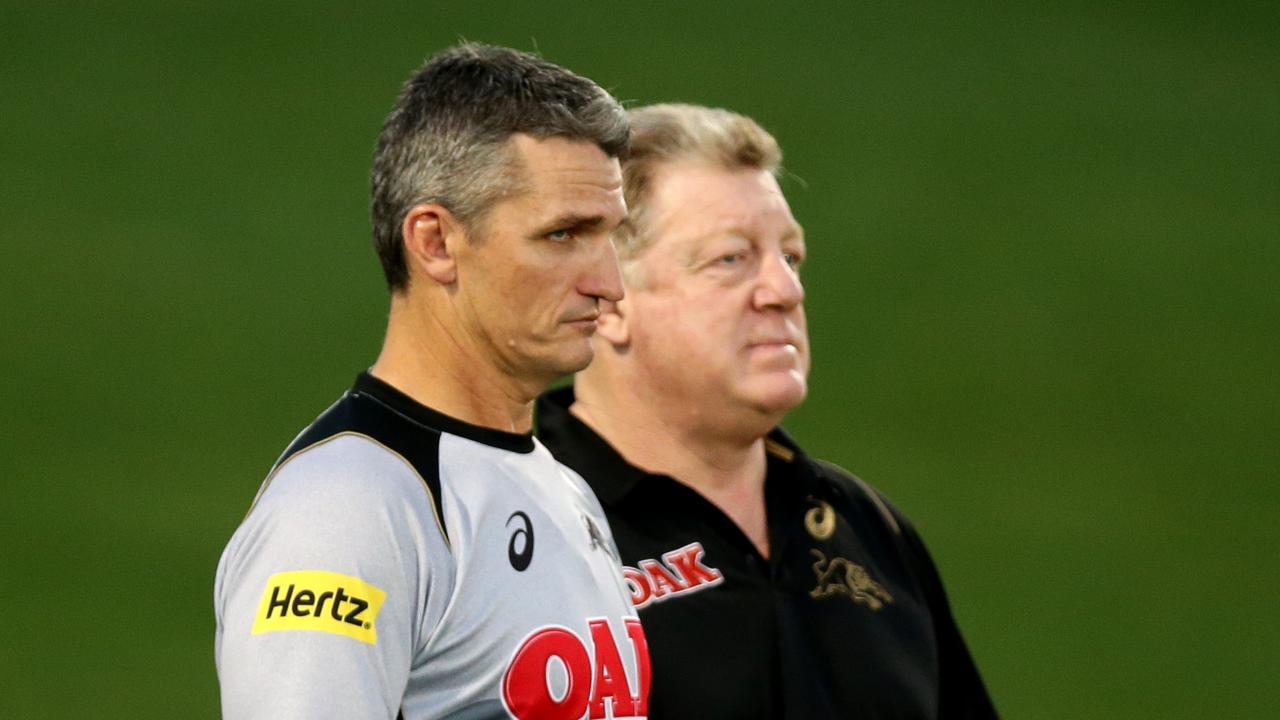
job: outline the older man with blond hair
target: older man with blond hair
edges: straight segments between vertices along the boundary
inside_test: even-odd
[[[578,375],[574,386],[545,395],[538,403],[539,435],[557,457],[585,477],[604,505],[621,553],[628,585],[649,639],[653,670],[650,713],[661,718],[991,718],[996,713],[954,620],[936,568],[912,524],[878,492],[839,467],[811,458],[777,425],[806,395],[810,357],[801,274],[807,242],[776,180],[782,156],[775,139],[749,118],[723,110],[683,105],[659,105],[631,111],[631,153],[623,168],[628,215],[617,238],[626,298],[602,303],[593,364]]]

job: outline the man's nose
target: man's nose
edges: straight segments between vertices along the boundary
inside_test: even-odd
[[[603,234],[593,242],[593,253],[585,274],[579,285],[579,292],[584,295],[616,302],[623,298],[624,288],[615,248],[611,235]]]
[[[760,309],[771,308],[790,310],[800,305],[804,299],[804,290],[796,268],[789,263],[785,255],[779,254],[765,259],[760,268],[760,275],[754,298],[756,306]]]

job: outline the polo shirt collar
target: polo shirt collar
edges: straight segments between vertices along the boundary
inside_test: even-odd
[[[575,399],[573,385],[543,393],[536,402],[535,414],[538,437],[557,459],[575,470],[587,480],[601,502],[613,506],[632,490],[640,481],[653,475],[628,463],[610,444],[569,410]]]
[[[603,438],[568,409],[575,401],[573,385],[543,393],[535,404],[535,421],[538,437],[557,459],[574,469],[586,479],[602,503],[611,506],[616,505],[642,481],[648,478],[672,479],[665,475],[649,473],[629,463]],[[808,462],[804,453],[791,437],[780,428],[774,428],[766,438],[766,449],[770,457],[788,464],[800,464]]]

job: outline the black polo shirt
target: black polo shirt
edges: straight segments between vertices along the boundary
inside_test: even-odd
[[[765,490],[770,556],[765,560],[737,525],[698,492],[670,477],[648,473],[631,465],[568,410],[574,399],[571,386],[543,395],[537,405],[538,435],[558,459],[585,477],[604,505],[648,640],[653,669],[650,718],[992,718],[997,716],[951,613],[939,576],[919,536],[900,512],[859,479],[833,465],[811,459],[780,429],[767,437],[768,463]]]

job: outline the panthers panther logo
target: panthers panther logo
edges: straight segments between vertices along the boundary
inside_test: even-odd
[[[828,560],[822,552],[816,549],[810,551],[818,560],[812,565],[818,582],[810,593],[812,598],[823,598],[835,595],[847,595],[855,603],[865,604],[873,611],[879,610],[886,604],[893,602],[893,597],[884,587],[871,578],[865,568],[845,558],[835,557]]]

